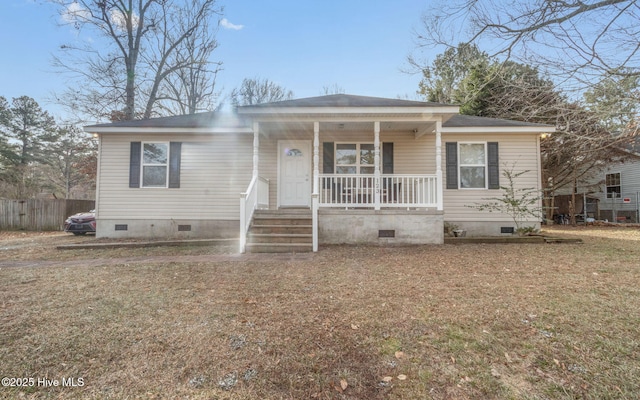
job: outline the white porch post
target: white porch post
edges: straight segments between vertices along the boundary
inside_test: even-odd
[[[313,193],[319,193],[319,122],[314,122],[314,127],[313,150]]]
[[[312,204],[312,248],[313,252],[318,252],[318,219],[319,197],[319,122],[314,122],[313,154],[313,181]]]
[[[253,126],[253,131],[254,135],[253,142],[253,166],[252,177],[257,178],[259,174],[259,123],[254,121]]]
[[[381,198],[380,193],[381,184],[380,159],[380,122],[375,120],[374,125],[374,210],[380,210],[380,202]]]
[[[442,123],[439,119],[436,123],[436,189],[436,194],[437,210],[442,212],[443,208],[443,183],[442,160],[442,140],[441,135]]]

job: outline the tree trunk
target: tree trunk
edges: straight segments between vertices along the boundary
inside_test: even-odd
[[[574,171],[574,175],[571,199],[570,208],[569,206],[570,218],[570,222],[572,226],[576,226],[575,204],[576,198],[577,184],[577,180],[575,177],[575,168]]]

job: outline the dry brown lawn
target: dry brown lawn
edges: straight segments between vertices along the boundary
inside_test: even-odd
[[[640,231],[636,228],[553,228],[552,234],[585,239],[583,244],[480,244],[400,247],[342,246],[324,247],[317,254],[243,256],[232,253],[236,246],[57,251],[56,244],[96,240],[59,234],[0,234],[0,377],[19,378],[9,381],[24,387],[0,387],[0,398],[55,398],[306,399],[637,399],[640,391]],[[57,381],[60,386],[44,387]]]

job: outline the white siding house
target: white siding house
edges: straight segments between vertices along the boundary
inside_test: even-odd
[[[254,248],[260,248],[260,241],[269,234],[250,232],[261,218],[284,219],[284,214],[297,226],[284,233],[276,229],[269,235],[278,240],[290,242],[295,238],[309,236],[312,250],[325,243],[443,243],[443,222],[453,222],[471,234],[500,235],[504,228],[513,226],[510,216],[478,211],[473,205],[501,195],[501,172],[505,167],[525,172],[516,184],[521,188],[540,188],[539,134],[553,132],[552,126],[458,115],[458,107],[444,104],[346,95],[326,96],[241,107],[232,115],[208,113],[87,126],[84,130],[98,135],[100,144],[97,195],[97,236],[102,237],[162,237],[239,238],[244,251],[249,237],[255,238]],[[538,226],[540,221],[530,220],[531,225]],[[308,217],[309,232],[304,231]]]

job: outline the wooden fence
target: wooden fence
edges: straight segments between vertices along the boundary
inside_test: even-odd
[[[14,200],[0,199],[0,230],[54,231],[63,229],[63,225],[66,218],[71,215],[80,212],[85,212],[95,208],[95,201],[91,200],[40,199]]]

